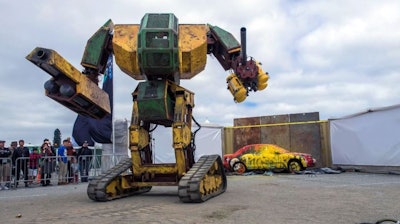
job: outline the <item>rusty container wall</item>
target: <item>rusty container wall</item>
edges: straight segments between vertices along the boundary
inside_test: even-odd
[[[261,139],[260,143],[276,144],[284,148],[289,149],[290,147],[290,141],[287,140],[290,139],[290,129],[289,125],[284,125],[289,122],[289,116],[287,115],[277,115],[275,116],[263,116],[259,119],[261,120],[261,125],[268,124],[281,124],[283,125],[271,126],[261,126],[261,133],[260,139]]]
[[[249,144],[260,143],[261,139],[260,129],[257,125],[260,125],[260,117],[251,117],[247,118],[242,118],[234,119],[234,126],[246,126],[242,128],[235,128],[234,131],[234,142],[233,144],[234,148],[233,152],[240,148],[244,146]],[[252,127],[252,125],[256,125],[255,127]]]
[[[222,151],[223,155],[226,154],[230,154],[234,152],[233,138],[234,134],[234,129],[230,128],[224,128],[223,131],[223,146]]]
[[[234,119],[234,128],[224,128],[226,129],[225,133],[231,133],[231,139],[225,139],[225,152],[230,153],[234,152],[244,145],[251,144],[275,144],[292,151],[308,153],[312,154],[317,160],[317,167],[331,166],[331,156],[329,146],[329,135],[327,125],[322,125],[327,122],[319,122],[319,112],[314,112],[310,113],[305,113],[265,116],[260,117],[240,118]],[[232,148],[228,148],[231,143]],[[314,123],[311,121],[317,121]]]
[[[320,124],[321,136],[321,161],[317,161],[317,163],[324,167],[332,167],[332,160],[330,144],[330,139],[329,124],[328,122],[324,122]]]
[[[302,152],[312,154],[314,158],[318,161],[322,161],[321,152],[321,146],[320,123],[312,123],[310,124],[296,124],[290,125],[290,151]],[[319,115],[318,111],[313,113],[305,113],[291,114],[289,115],[291,123],[302,122],[315,121],[319,121]]]

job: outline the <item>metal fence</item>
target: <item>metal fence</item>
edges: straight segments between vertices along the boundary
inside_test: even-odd
[[[60,162],[58,156],[46,156],[44,157],[38,158],[36,162],[28,157],[21,157],[13,161],[9,158],[0,158],[0,190],[9,189],[15,189],[21,186],[29,187],[37,185],[41,185],[43,186],[59,184],[60,177],[59,174]],[[129,156],[125,154],[103,154],[101,155],[95,154],[89,156],[83,155],[78,158],[75,156],[67,156],[68,160],[67,164],[67,172],[65,179],[70,183],[86,182],[96,176],[100,175],[114,166],[122,159]],[[36,167],[31,165],[36,164]]]
[[[11,186],[12,166],[12,163],[11,158],[0,158],[0,190],[9,189]]]

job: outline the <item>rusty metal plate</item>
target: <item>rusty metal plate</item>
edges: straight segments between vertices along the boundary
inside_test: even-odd
[[[241,127],[233,129],[233,152],[246,145],[251,144],[275,144],[288,150],[294,152],[299,152],[310,153],[313,157],[317,159],[317,166],[321,166],[322,157],[321,152],[321,140],[320,123],[318,122],[313,123],[312,121],[319,121],[319,112],[313,112],[311,113],[303,113],[279,115],[256,117],[242,118],[234,119],[234,127]]]
[[[321,144],[320,127],[320,123],[313,123],[309,124],[295,124],[290,126],[290,150],[300,152],[309,153],[313,155],[313,157],[317,159],[317,162],[321,160]],[[290,121],[293,122],[319,121],[319,115],[318,111],[313,113],[308,113],[290,114]]]
[[[260,138],[260,127],[242,127],[244,128],[240,128],[234,129],[234,142],[233,147],[234,145],[234,151],[244,146],[249,144],[260,143],[261,139]],[[251,117],[247,118],[242,118],[234,119],[234,126],[246,126],[259,125],[260,123],[260,117]]]
[[[265,126],[261,127],[261,137],[260,135],[261,142],[259,143],[274,144],[275,144],[287,149],[291,148],[290,147],[290,141],[287,140],[290,139],[290,131],[289,126],[284,124],[289,123],[289,116],[287,115],[277,115],[275,116],[265,116],[261,117],[261,124],[281,124],[283,125],[273,126]]]

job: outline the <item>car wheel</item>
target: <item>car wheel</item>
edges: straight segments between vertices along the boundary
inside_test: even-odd
[[[295,160],[290,160],[288,163],[288,171],[291,173],[298,172],[302,170],[302,166],[300,162],[301,161]]]
[[[234,158],[229,161],[229,166],[232,171],[233,169],[233,167],[235,163],[239,162],[241,161],[237,158]]]
[[[247,168],[246,167],[244,163],[242,162],[236,162],[233,166],[233,168],[232,166],[234,172],[241,174],[245,173]]]

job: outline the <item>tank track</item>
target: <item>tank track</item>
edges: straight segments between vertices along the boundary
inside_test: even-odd
[[[131,158],[126,158],[121,160],[118,164],[107,171],[103,174],[96,177],[88,183],[87,194],[89,198],[95,201],[109,201],[115,199],[129,196],[133,195],[147,192],[151,190],[151,187],[144,187],[138,188],[138,187],[117,192],[119,193],[115,195],[110,194],[106,192],[107,187],[111,182],[117,178],[124,172],[129,170],[132,166],[132,162]]]
[[[178,186],[178,194],[181,201],[187,203],[196,203],[203,202],[209,199],[225,192],[227,185],[227,181],[226,176],[221,158],[219,155],[206,155],[201,157],[185,175],[181,179]],[[206,181],[207,175],[212,177],[216,177],[221,178],[221,182],[219,186],[214,187],[214,189],[210,190],[205,190],[207,184],[211,185]],[[217,170],[213,170],[214,167]]]

